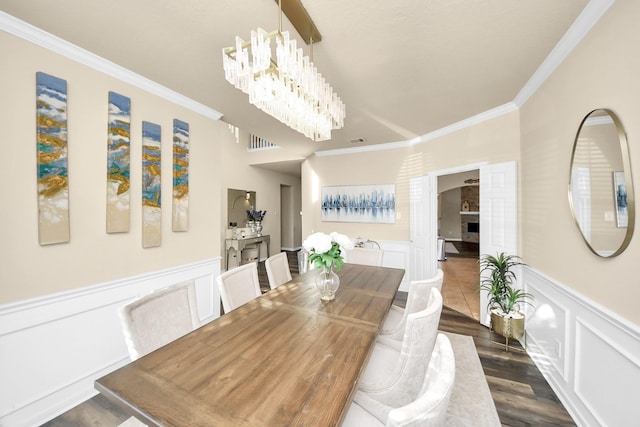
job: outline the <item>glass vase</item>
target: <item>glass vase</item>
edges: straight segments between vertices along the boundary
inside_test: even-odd
[[[338,289],[340,285],[340,279],[338,275],[333,271],[333,266],[328,269],[324,267],[320,269],[318,274],[315,280],[316,285],[320,292],[320,296],[322,300],[329,301],[335,299],[335,294]]]
[[[255,233],[257,236],[261,236],[262,234],[263,227],[261,221],[256,221],[255,224]]]

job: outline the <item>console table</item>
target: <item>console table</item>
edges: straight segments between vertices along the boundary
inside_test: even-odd
[[[229,268],[229,251],[232,247],[238,254],[244,249],[246,245],[253,244],[257,244],[258,252],[258,261],[260,260],[261,244],[266,242],[267,256],[268,258],[270,255],[270,235],[262,235],[260,236],[248,236],[244,238],[228,239],[225,240],[226,262],[226,270],[230,269]]]

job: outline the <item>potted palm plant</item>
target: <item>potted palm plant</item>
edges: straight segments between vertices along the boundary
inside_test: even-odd
[[[481,268],[481,289],[488,292],[488,307],[491,317],[491,329],[506,338],[506,349],[508,349],[508,338],[521,338],[524,334],[524,326],[525,316],[521,306],[525,304],[531,304],[528,299],[533,299],[532,295],[519,288],[514,288],[513,285],[517,278],[515,269],[525,264],[520,261],[520,257],[513,255],[508,255],[503,252],[495,256],[486,254],[482,255],[480,260]]]

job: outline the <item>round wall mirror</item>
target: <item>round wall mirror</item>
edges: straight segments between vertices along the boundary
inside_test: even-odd
[[[614,112],[607,109],[597,109],[589,113],[582,121],[576,135],[573,149],[569,187],[569,200],[573,216],[585,241],[592,252],[601,257],[613,257],[623,252],[628,245],[633,234],[635,215],[632,178],[627,140],[622,124]]]

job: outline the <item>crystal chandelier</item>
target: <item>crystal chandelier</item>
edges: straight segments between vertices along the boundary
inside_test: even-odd
[[[345,105],[318,71],[309,57],[303,55],[302,49],[297,48],[295,40],[291,40],[288,32],[281,32],[281,17],[279,30],[268,33],[260,28],[251,32],[251,40],[247,42],[236,36],[234,46],[223,49],[223,65],[226,80],[249,95],[249,102],[268,114],[314,141],[330,140],[331,130],[344,127]],[[271,41],[275,39],[275,60],[274,60]],[[311,47],[314,40],[310,40]]]

